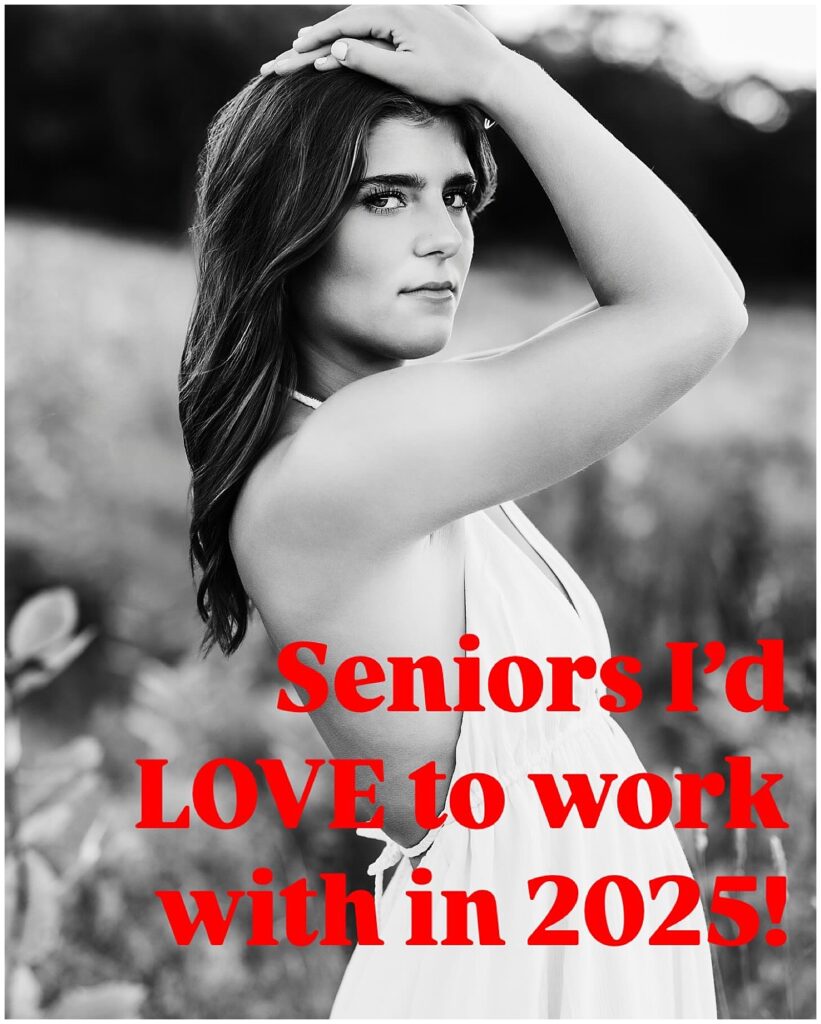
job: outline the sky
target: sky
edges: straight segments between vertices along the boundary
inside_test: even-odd
[[[719,81],[735,78],[752,72],[762,74],[782,88],[815,87],[816,47],[815,5],[738,4],[734,5],[672,4],[642,4],[632,6],[661,11],[677,20],[688,33],[690,55],[694,68]],[[566,14],[566,5],[539,4],[531,5],[498,4],[481,6],[479,15],[492,30],[508,35],[512,42],[528,34],[531,29],[556,23]]]

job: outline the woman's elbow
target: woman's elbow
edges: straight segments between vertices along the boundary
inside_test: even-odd
[[[709,307],[691,311],[682,324],[684,334],[679,336],[683,341],[687,351],[688,380],[685,390],[694,385],[724,359],[746,330],[748,322],[747,311],[741,299],[734,302],[729,301],[718,307]]]
[[[734,299],[729,299],[718,309],[712,315],[709,329],[714,336],[717,345],[722,355],[725,355],[746,332],[749,319],[746,307],[742,299],[736,295]]]
[[[725,356],[746,331],[748,324],[747,310],[741,298],[735,289],[726,288],[721,290],[719,295],[692,302],[688,306],[681,314],[680,324],[688,338],[691,345],[696,344],[703,349],[707,358],[712,357],[716,362]]]

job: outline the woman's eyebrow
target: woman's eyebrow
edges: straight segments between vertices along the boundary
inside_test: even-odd
[[[423,190],[427,185],[428,181],[417,174],[403,174],[383,174],[366,177],[360,180],[358,187],[375,185],[387,187],[399,187]],[[471,172],[459,172],[451,175],[447,178],[444,187],[449,188],[464,186],[477,185],[476,177]]]

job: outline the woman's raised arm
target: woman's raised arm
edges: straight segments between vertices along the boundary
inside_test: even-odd
[[[359,380],[335,393],[301,428],[281,467],[291,493],[352,537],[360,535],[370,544],[392,546],[426,534],[464,514],[547,487],[601,458],[682,396],[722,358],[746,328],[743,290],[732,268],[683,205],[661,181],[537,65],[504,47],[461,7],[359,7],[342,12],[304,31],[296,45],[302,61],[325,54],[336,39],[345,42],[344,70],[331,55],[337,73],[367,73],[438,103],[471,102],[499,122],[526,158],[553,205],[599,305],[495,356],[476,360],[410,365]],[[368,45],[368,37],[392,41],[395,52]]]

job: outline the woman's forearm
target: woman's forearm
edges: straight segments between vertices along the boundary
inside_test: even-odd
[[[509,50],[509,55],[491,75],[480,103],[489,116],[498,122],[523,154],[548,195],[582,269],[600,305],[669,303],[677,309],[692,309],[714,315],[732,313],[744,291],[730,264],[681,202],[659,178],[588,113],[538,65]]]

